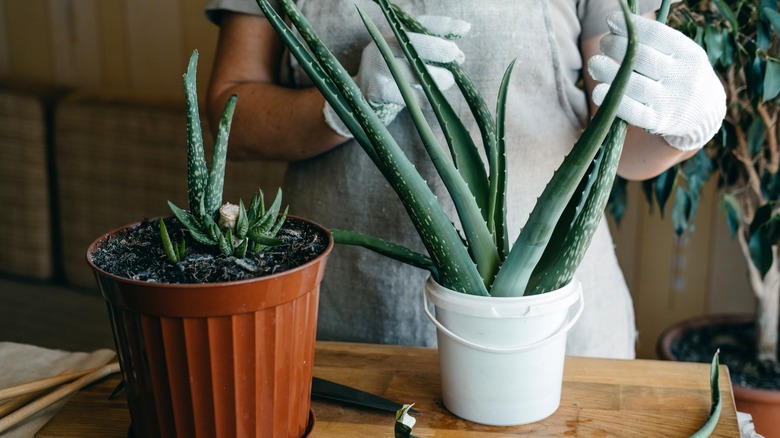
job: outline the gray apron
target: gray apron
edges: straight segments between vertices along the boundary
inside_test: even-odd
[[[507,149],[509,174],[508,211],[510,234],[513,241],[549,178],[578,137],[582,129],[563,90],[557,50],[549,17],[548,4],[545,0],[507,1],[400,0],[398,4],[413,15],[444,15],[464,19],[472,24],[471,32],[457,43],[467,56],[464,66],[490,107],[494,109],[499,83],[508,64],[517,57],[508,99],[507,126]],[[332,254],[322,286],[318,334],[319,339],[344,341],[433,346],[436,342],[435,330],[422,311],[422,287],[428,274],[360,248],[337,246]],[[286,174],[284,192],[292,213],[318,221],[328,227],[362,231],[424,251],[402,204],[358,144],[350,141],[325,154],[309,160],[291,163]],[[603,220],[577,276],[583,284],[586,310],[569,335],[567,354],[633,358],[635,331],[631,299],[615,257],[609,232]],[[361,52],[370,39],[353,6],[358,3],[381,26],[385,23],[378,6],[369,0],[329,1],[299,1],[302,10],[326,44],[352,74],[356,73]],[[442,201],[449,199],[421,144],[405,110],[388,128]],[[296,86],[310,86],[310,80],[293,61],[289,75]],[[455,89],[446,92],[458,113],[468,115],[468,108]],[[480,145],[479,131],[469,117],[472,132]]]

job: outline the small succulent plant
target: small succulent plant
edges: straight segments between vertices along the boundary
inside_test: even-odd
[[[180,208],[168,200],[170,211],[187,229],[194,242],[209,247],[217,247],[222,254],[245,258],[247,254],[255,254],[282,242],[275,237],[286,220],[287,208],[281,213],[281,188],[270,208],[266,209],[262,189],[252,197],[248,210],[241,200],[238,205],[222,202],[229,132],[237,98],[235,94],[228,99],[219,124],[210,169],[206,165],[203,140],[199,114],[196,86],[197,51],[193,51],[184,80],[185,95],[187,111],[188,151],[188,179],[189,211]],[[164,221],[160,219],[159,224],[161,237],[166,255],[173,263],[184,259],[186,249],[184,241],[176,243],[171,240]]]

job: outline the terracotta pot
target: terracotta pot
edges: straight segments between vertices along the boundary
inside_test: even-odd
[[[107,305],[125,384],[133,431],[137,437],[299,437],[307,435],[313,426],[314,418],[310,411],[310,399],[320,283],[333,242],[328,232],[329,245],[321,255],[306,264],[285,272],[256,279],[210,284],[158,284],[131,280],[106,273],[94,265],[91,258],[93,251],[120,228],[96,240],[88,249],[87,256]]]
[[[767,438],[780,438],[780,391],[760,389],[756,389],[733,385],[733,391],[737,410],[751,414],[757,432]],[[678,323],[670,327],[660,335],[657,345],[657,353],[660,358],[666,360],[678,360],[672,353],[671,346],[673,341],[689,330],[716,325],[735,325],[755,322],[754,315],[733,314],[725,315],[710,315],[693,318]]]

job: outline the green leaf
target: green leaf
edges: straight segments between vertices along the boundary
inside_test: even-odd
[[[624,218],[626,212],[628,201],[627,186],[628,180],[620,177],[617,177],[614,183],[610,194],[610,198],[607,205],[607,211],[613,218],[616,224],[619,228],[623,218]]]
[[[242,200],[239,200],[239,213],[236,222],[236,237],[239,239],[244,239],[249,228],[249,221],[245,207]]]
[[[704,425],[690,437],[693,438],[704,438],[709,437],[717,426],[722,408],[722,399],[720,395],[719,382],[719,349],[713,357],[711,364],[710,373],[711,406],[708,418]]]
[[[773,59],[767,59],[766,68],[764,79],[763,101],[768,102],[776,98],[780,92],[780,62]]]
[[[492,228],[495,235],[495,241],[501,259],[505,260],[509,251],[509,238],[506,224],[507,218],[506,192],[507,186],[506,146],[505,131],[506,105],[511,74],[516,62],[514,59],[507,68],[502,79],[497,100],[496,118],[497,122],[495,126],[496,134],[495,159],[491,166],[491,178],[490,197],[491,195],[488,223],[492,224]]]
[[[656,177],[655,184],[655,195],[658,203],[661,216],[663,217],[666,203],[670,197],[676,182],[676,178],[679,166],[675,165],[665,171]]]
[[[170,210],[174,215],[184,226],[190,230],[200,230],[202,226],[201,222],[192,214],[178,207],[170,201],[168,201],[168,205]]]
[[[515,296],[525,294],[531,276],[549,241],[557,221],[609,132],[632,71],[637,48],[636,36],[632,21],[628,19],[626,21],[629,38],[628,46],[622,63],[606,97],[591,121],[561,165],[554,173],[534,207],[526,223],[498,274],[491,290],[492,296]],[[629,14],[625,4],[621,2],[625,17]]]
[[[306,63],[311,59],[281,18],[266,0],[257,0],[265,15],[284,42],[330,103],[347,103],[352,110],[345,123],[349,124],[355,118],[360,124],[360,131],[352,131],[360,144],[399,196],[422,240],[439,270],[443,285],[452,289],[467,293],[487,295],[487,290],[457,232],[450,224],[450,220],[439,204],[430,189],[373,111],[360,97],[361,93],[349,75],[318,38],[311,27],[291,0],[281,0],[280,4],[301,35],[305,39],[322,70],[320,74],[328,78],[340,95],[335,97],[329,94],[326,86],[317,81],[318,72]]]
[[[720,29],[708,24],[705,30],[704,40],[706,52],[711,65],[715,66],[718,61],[721,57],[724,49],[723,35]]]
[[[167,257],[170,261],[175,263],[181,261],[172,243],[166,226],[164,221],[161,217],[159,220],[159,231],[162,241],[164,251]]]
[[[763,12],[770,23],[776,34],[780,34],[780,13],[776,10],[769,7],[763,8]]]
[[[676,192],[675,201],[672,210],[672,218],[674,231],[676,235],[680,236],[688,229],[689,219],[692,209],[693,209],[692,204],[694,202],[691,196],[682,187],[678,187]]]
[[[386,240],[374,237],[363,233],[338,229],[331,229],[331,233],[336,244],[359,246],[370,250],[382,255],[406,264],[425,270],[430,271],[435,278],[438,276],[437,271],[430,258],[399,244]]]
[[[204,203],[205,213],[211,215],[218,211],[222,204],[222,201],[227,154],[228,140],[231,124],[237,100],[237,95],[233,94],[229,98],[226,104],[218,127],[212,159],[211,166],[208,176],[208,181],[204,197]]]
[[[763,145],[766,140],[766,128],[761,118],[757,117],[753,119],[747,133],[748,146],[751,157],[755,158],[763,152]]]
[[[228,236],[222,235],[224,234],[219,234],[218,241],[218,245],[219,249],[222,254],[227,256],[232,255],[233,251],[230,235],[231,235],[230,230],[225,230]]]
[[[727,19],[731,26],[731,30],[736,30],[739,28],[739,24],[735,14],[729,6],[722,0],[713,0],[719,10],[722,16]]]
[[[469,250],[485,285],[488,286],[498,270],[500,262],[495,244],[486,222],[486,216],[480,208],[469,184],[474,184],[476,179],[485,182],[473,188],[487,192],[487,180],[481,160],[471,165],[479,164],[482,169],[482,175],[471,175],[475,180],[469,182],[462,177],[460,172],[446,155],[436,139],[436,135],[428,124],[417,100],[415,93],[406,78],[392,51],[379,30],[369,17],[358,7],[361,17],[385,60],[406,103],[408,110],[431,160],[440,176],[452,199],[469,245]],[[434,96],[437,86],[396,17],[385,0],[379,0],[380,5],[411,67],[430,99]],[[443,105],[438,99],[433,99],[432,105]],[[445,118],[441,124],[453,123]],[[458,118],[453,111],[449,116]],[[471,145],[472,150],[476,155],[476,149]],[[471,162],[473,158],[463,156]],[[488,197],[482,196],[486,203]]]
[[[731,232],[732,238],[736,235],[742,223],[742,217],[740,204],[736,197],[730,194],[724,194],[721,199],[720,205],[725,210],[726,216],[727,224]]]
[[[769,271],[773,260],[772,242],[769,238],[766,225],[771,218],[771,206],[765,205],[757,209],[752,223],[750,224],[748,241],[752,263],[759,271],[762,277]]]
[[[189,206],[191,211],[197,211],[197,207],[204,192],[207,184],[207,168],[205,159],[201,125],[199,114],[196,84],[196,76],[198,53],[195,49],[191,55],[186,73],[183,80],[185,93],[188,142],[187,163]]]

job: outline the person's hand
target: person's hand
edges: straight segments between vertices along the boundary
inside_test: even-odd
[[[700,148],[712,138],[720,127],[726,111],[726,96],[722,85],[711,66],[705,51],[687,36],[661,23],[634,14],[631,19],[635,26],[638,43],[634,72],[631,77],[617,115],[628,123],[645,129],[654,134],[660,135],[672,146],[682,151],[690,151]],[[609,86],[614,79],[627,47],[626,26],[622,13],[615,13],[606,18],[611,33],[602,38],[600,45],[603,55],[596,55],[589,60],[588,67],[591,77],[603,83],[596,86],[592,96],[594,103],[601,106]]]
[[[371,42],[363,51],[358,72],[354,79],[369,104],[385,125],[390,124],[405,106],[403,98],[385,61],[375,43]],[[465,60],[465,56],[454,41],[440,37],[408,32],[409,38],[422,60],[427,62],[444,63],[456,62],[461,63]],[[445,35],[449,38],[458,38],[470,30],[470,24],[453,18],[437,16],[421,16],[416,19],[430,31],[437,35]],[[420,87],[395,38],[387,38],[388,42],[394,53],[404,75],[414,88]],[[335,132],[351,139],[352,135],[340,119],[329,103],[326,102],[323,111],[327,123]],[[439,89],[444,90],[448,89],[455,83],[452,74],[444,68],[428,65],[428,69]]]

